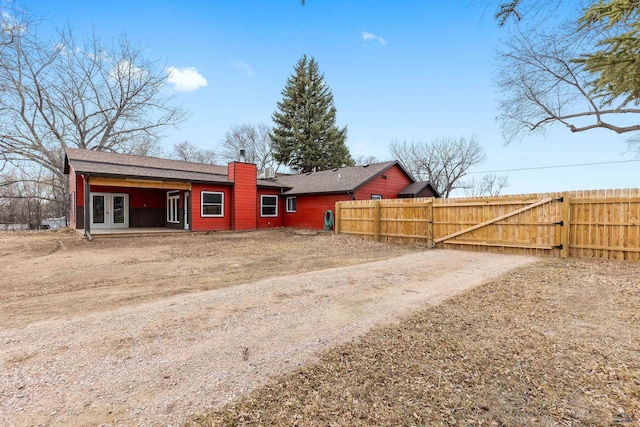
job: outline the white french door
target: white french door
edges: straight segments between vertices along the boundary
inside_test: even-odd
[[[129,195],[117,193],[92,193],[90,195],[91,208],[90,206],[91,228],[129,228]]]
[[[188,231],[190,226],[189,222],[189,218],[190,194],[188,191],[184,193],[183,211],[184,219],[184,226],[183,228]]]

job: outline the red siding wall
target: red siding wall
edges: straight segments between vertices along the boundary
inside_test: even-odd
[[[117,187],[97,185],[91,185],[91,192],[120,193],[125,194],[129,194],[129,208],[157,208],[162,209],[166,208],[166,194],[168,190],[139,188],[131,187]],[[82,201],[82,205],[84,205],[84,198]]]
[[[229,181],[234,183],[231,205],[232,209],[232,221],[231,226],[233,230],[249,230],[257,228],[257,170],[255,164],[233,162],[228,164]]]
[[[166,208],[166,194],[168,190],[138,188],[132,187],[121,187],[103,186],[91,185],[91,192],[123,193],[130,195],[129,202],[131,208]],[[84,178],[78,174],[76,180],[76,199],[77,207],[84,207]],[[70,173],[70,179],[72,174]]]
[[[74,175],[76,176],[76,193],[77,191],[76,199],[77,207],[84,207],[84,178],[80,175],[76,175],[74,171]]]
[[[302,195],[296,196],[296,203],[297,205],[295,213],[285,213],[284,224],[285,227],[304,228],[320,230],[324,228],[324,215],[327,210],[335,211],[335,203],[338,201],[347,201],[352,199],[348,194],[328,194],[326,195]],[[287,195],[281,195],[283,206],[285,202]]]
[[[202,184],[192,184],[191,200],[192,208],[191,230],[196,231],[227,230],[231,230],[231,208],[232,200],[231,187],[226,186]],[[201,217],[201,191],[223,192],[224,196],[224,217]]]
[[[324,215],[327,210],[335,211],[335,203],[338,201],[347,201],[352,199],[348,194],[327,194],[323,195],[302,195],[296,196],[297,209],[295,213],[284,213],[284,227],[319,229],[323,229],[324,225]],[[355,191],[355,196],[357,200],[369,200],[373,194],[381,195],[385,199],[397,198],[397,193],[411,183],[410,179],[407,176],[398,166],[394,165],[383,173],[379,175],[360,188]],[[283,209],[286,207],[286,194],[281,196]],[[383,174],[387,178],[382,178]]]
[[[382,195],[382,199],[393,199],[398,198],[397,193],[412,183],[407,176],[396,164],[381,174],[377,176],[366,184],[355,191],[356,200],[369,200],[373,194]],[[382,176],[386,176],[387,178],[382,178]]]
[[[258,189],[257,200],[257,207],[256,211],[257,221],[257,228],[270,228],[279,227],[283,226],[284,215],[284,197],[280,195],[280,191],[276,189]],[[277,217],[261,217],[261,205],[260,203],[261,195],[274,195],[278,196],[278,200]]]
[[[91,185],[91,192],[119,193],[130,194],[129,201],[131,208],[166,208],[166,193],[172,190],[152,189],[129,187],[119,187],[96,185]],[[78,207],[84,207],[84,178],[77,174],[76,185],[76,198]],[[182,199],[179,205],[182,206]],[[185,192],[181,191],[181,195]],[[70,187],[73,185],[70,182]]]

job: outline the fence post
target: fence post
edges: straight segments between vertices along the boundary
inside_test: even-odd
[[[336,202],[335,211],[334,226],[334,230],[335,234],[339,234],[340,232],[340,202]]]
[[[374,203],[374,239],[376,242],[380,241],[380,200],[375,200]]]
[[[561,242],[562,246],[561,253],[561,258],[567,258],[569,255],[569,243],[570,221],[570,203],[569,192],[563,192],[562,197],[562,215],[561,238]]]
[[[428,223],[428,227],[430,224],[430,237],[429,235],[430,240],[428,243],[430,247],[434,247],[433,241],[435,238],[434,234],[435,210],[435,204],[436,198],[432,197],[431,199],[430,208],[430,223]]]

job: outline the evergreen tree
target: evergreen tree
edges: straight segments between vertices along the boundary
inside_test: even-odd
[[[283,100],[277,104],[278,109],[273,113],[272,118],[275,124],[271,135],[275,159],[279,162],[288,165],[292,170],[303,173],[315,170],[325,170],[345,165],[354,166],[354,162],[345,143],[347,131],[346,125],[342,130],[336,126],[336,112],[331,91],[324,81],[324,75],[319,72],[318,64],[313,57],[308,61],[305,54],[297,63],[282,92]]]
[[[609,103],[620,97],[624,98],[623,105],[640,103],[640,37],[640,3],[636,0],[598,0],[589,7],[579,21],[582,29],[597,27],[604,29],[606,36],[598,40],[596,52],[584,55],[574,62],[583,63],[588,71],[595,75],[596,79],[593,83],[593,91],[604,99],[604,103]]]

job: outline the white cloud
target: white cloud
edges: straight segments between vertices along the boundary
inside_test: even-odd
[[[362,40],[366,42],[370,40],[374,40],[384,45],[386,44],[386,42],[382,37],[369,32],[363,31],[361,36]]]
[[[250,75],[254,75],[254,72],[248,64],[242,61],[235,61],[233,64],[235,68],[236,68],[244,72],[245,74]]]
[[[139,79],[141,80],[145,78],[147,74],[145,70],[132,64],[129,61],[123,60],[118,63],[110,70],[109,77],[116,81],[122,81]]]
[[[207,86],[207,81],[194,67],[184,68],[168,67],[168,82],[174,85],[174,90],[184,92],[194,91],[202,87]]]

